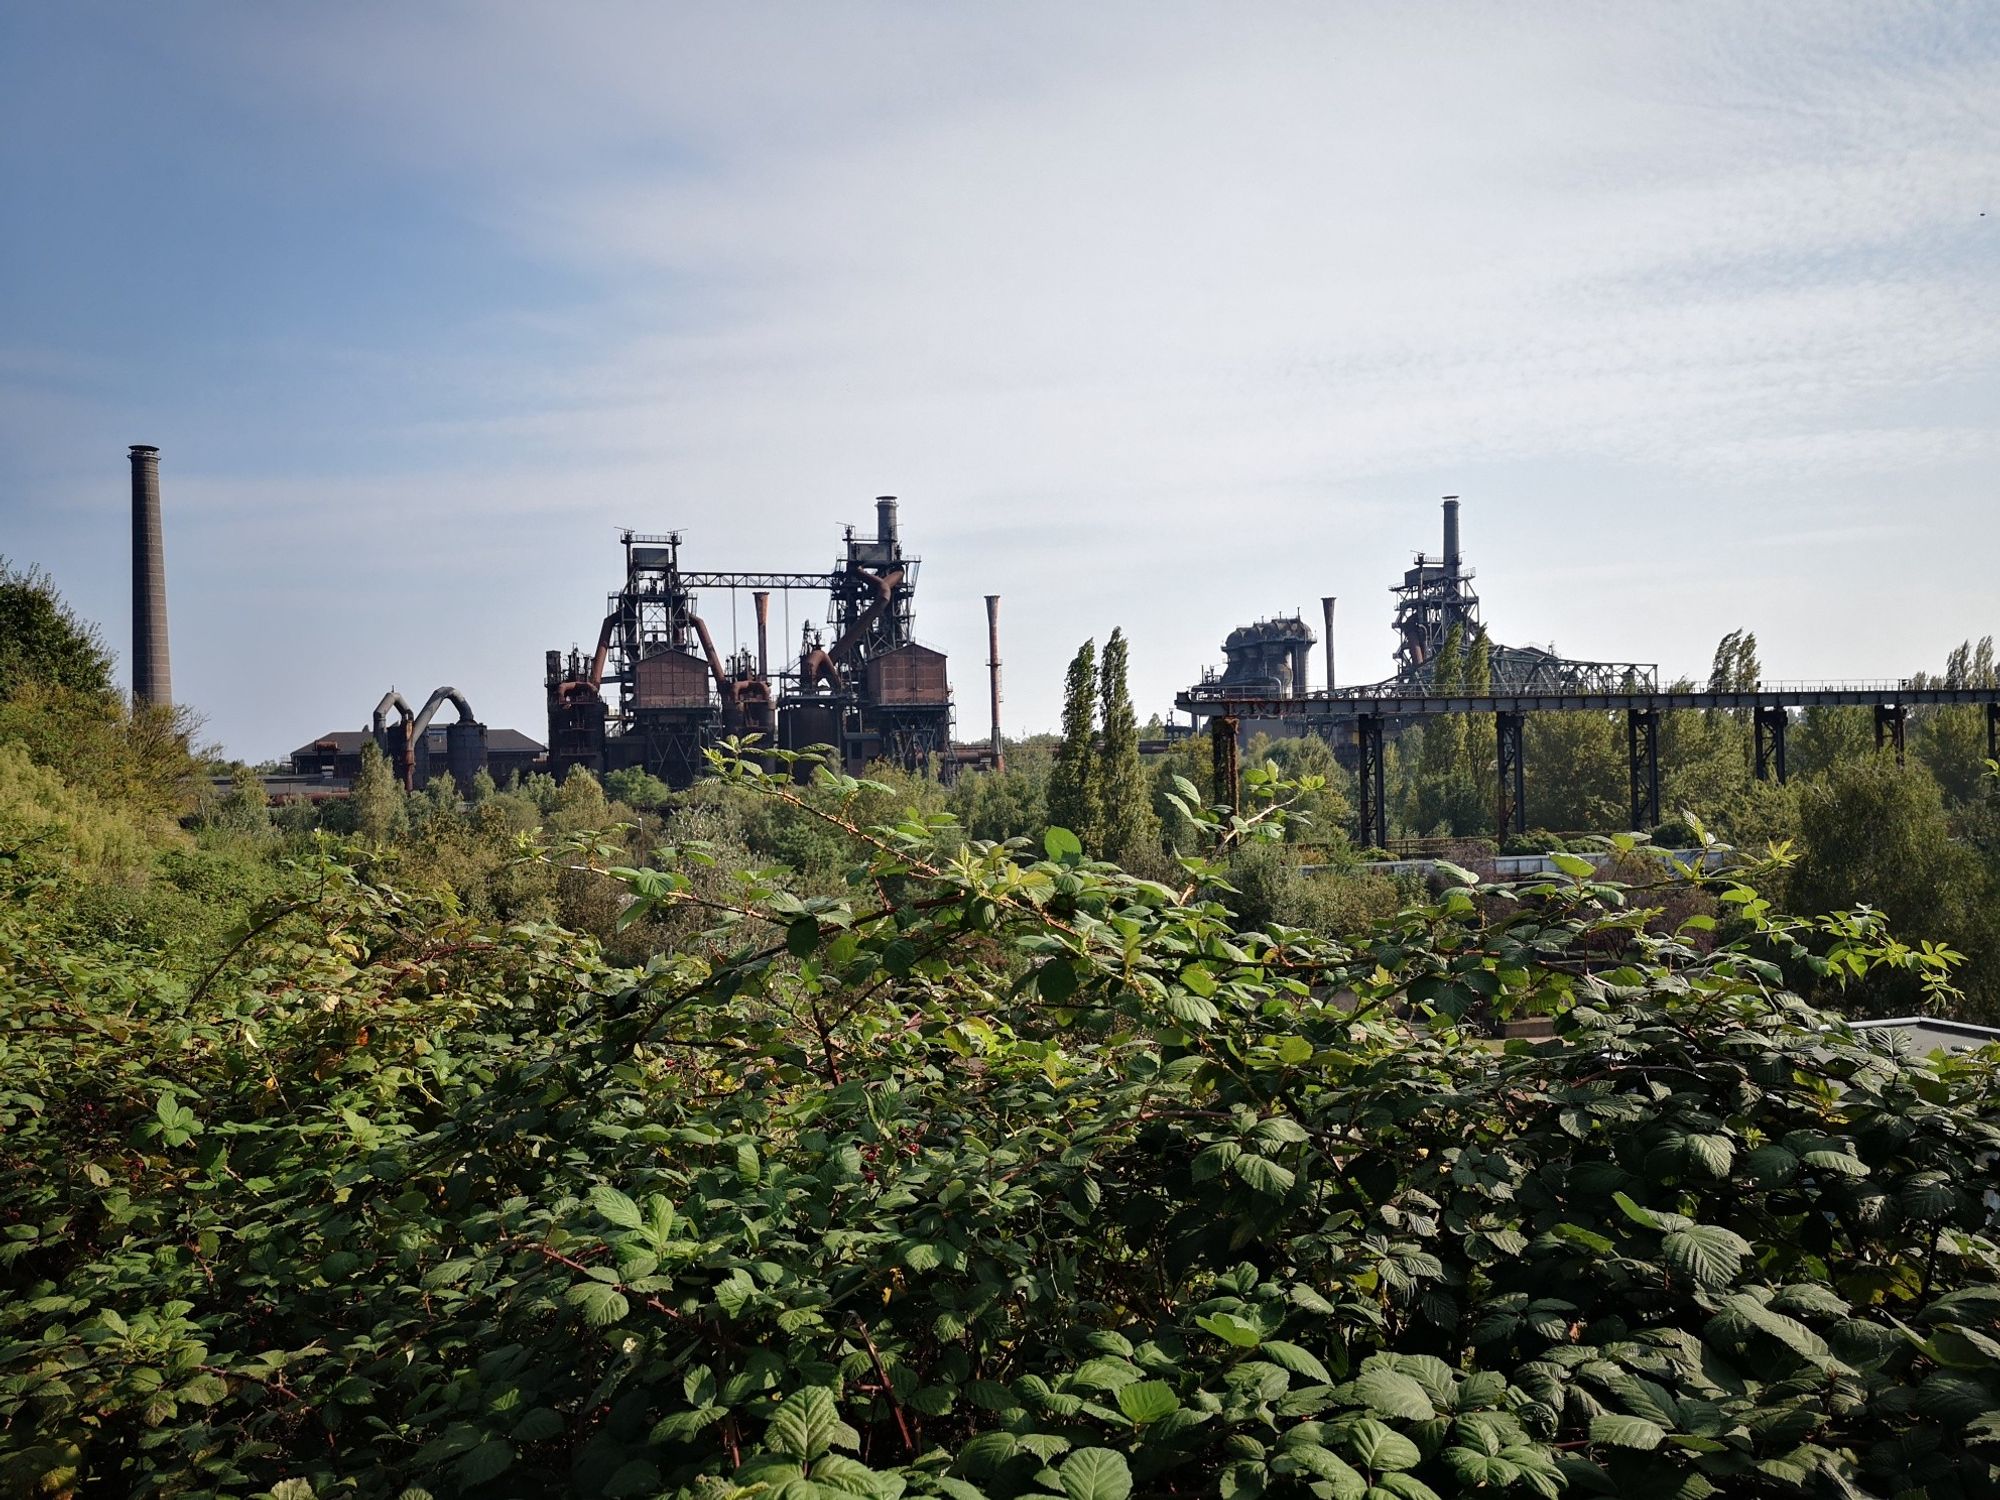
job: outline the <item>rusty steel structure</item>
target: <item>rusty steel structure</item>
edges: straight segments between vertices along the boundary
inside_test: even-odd
[[[421,710],[414,711],[395,688],[384,694],[371,715],[370,732],[406,790],[419,790],[436,776],[448,771],[462,791],[488,763],[486,726],[476,718],[466,698],[454,687],[444,686],[434,690]],[[439,764],[431,749],[430,724],[440,708],[448,702],[453,708],[456,721],[444,726],[443,764]]]
[[[1351,695],[1425,694],[1437,686],[1438,663],[1454,633],[1465,651],[1485,632],[1474,582],[1476,571],[1466,565],[1462,551],[1458,496],[1444,497],[1442,551],[1434,556],[1419,551],[1392,592],[1396,674],[1379,682],[1334,689],[1333,597],[1323,598],[1328,690]],[[1224,642],[1225,668],[1204,670],[1202,680],[1184,693],[1199,718],[1203,699],[1246,696],[1244,689],[1259,685],[1274,700],[1309,696],[1305,667],[1314,633],[1299,617],[1292,615],[1236,628]],[[1582,660],[1559,655],[1551,648],[1503,645],[1488,639],[1489,684],[1495,691],[1534,692],[1645,691],[1658,685],[1655,664]]]
[[[559,775],[578,765],[600,772],[636,765],[679,788],[702,772],[707,748],[726,737],[751,737],[791,751],[829,745],[851,771],[878,759],[925,772],[941,765],[951,748],[952,706],[945,655],[914,638],[914,598],[919,559],[902,551],[896,497],[881,496],[872,538],[847,529],[841,555],[827,572],[704,571],[684,567],[681,533],[623,533],[624,584],[610,596],[593,655],[546,653],[550,768]],[[769,613],[771,595],[782,591],[826,594],[825,620],[805,622],[791,663],[772,671]],[[701,598],[729,593],[729,620],[735,620],[735,594],[751,593],[757,646],[723,656]]]
[[[1177,694],[1176,708],[1217,725],[1228,724],[1231,741],[1257,730],[1324,737],[1356,776],[1357,838],[1362,845],[1387,843],[1385,745],[1406,727],[1442,715],[1491,714],[1495,729],[1494,783],[1496,827],[1502,834],[1526,832],[1526,720],[1536,712],[1625,713],[1631,827],[1644,830],[1660,823],[1660,714],[1691,709],[1742,714],[1753,724],[1755,777],[1783,781],[1787,774],[1787,732],[1794,712],[1815,707],[1862,706],[1874,709],[1876,746],[1903,761],[1909,709],[1984,705],[1988,758],[2000,758],[2000,687],[1940,686],[1917,678],[1886,682],[1762,683],[1749,689],[1699,690],[1682,686],[1661,687],[1653,664],[1579,661],[1539,648],[1489,645],[1490,679],[1478,692],[1437,680],[1437,659],[1454,631],[1467,643],[1482,631],[1478,599],[1460,549],[1457,496],[1445,498],[1443,552],[1434,558],[1419,554],[1394,593],[1397,674],[1379,683],[1334,687],[1333,597],[1324,598],[1328,687],[1310,692],[1280,657],[1306,628],[1295,618],[1241,627],[1224,643],[1229,665]],[[1223,774],[1223,752],[1217,739],[1217,775]]]

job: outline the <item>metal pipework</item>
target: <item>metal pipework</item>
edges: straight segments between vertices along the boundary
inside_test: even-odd
[[[989,659],[991,714],[991,741],[996,770],[1004,770],[1004,755],[1001,722],[1001,664],[998,623],[1000,595],[986,595],[989,630]]]
[[[157,445],[136,444],[128,446],[131,470],[133,619],[132,692],[135,704],[167,707],[172,701],[163,539]]]
[[[1335,609],[1338,596],[1323,596],[1322,601],[1324,620],[1324,637],[1327,693],[1331,694],[1336,684],[1335,667]]]
[[[881,496],[876,499],[877,521],[877,539],[879,543],[890,546],[898,541],[897,513],[897,502],[895,496]]]
[[[1459,511],[1459,499],[1456,495],[1443,498],[1443,560],[1447,573],[1455,576],[1461,565]]]
[[[756,620],[757,638],[757,671],[760,679],[768,681],[770,676],[768,650],[770,591],[759,590],[752,593]]]

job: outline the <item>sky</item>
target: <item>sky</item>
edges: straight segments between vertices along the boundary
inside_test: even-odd
[[[825,569],[878,493],[899,495],[905,547],[921,556],[916,631],[951,656],[962,739],[985,733],[985,594],[1000,593],[1008,732],[1054,727],[1064,665],[1081,640],[1126,630],[1140,715],[1167,710],[1236,624],[1339,597],[1342,682],[1390,672],[1389,584],[1438,534],[1438,497],[1462,495],[1465,544],[1494,638],[1702,677],[1724,631],[1754,630],[1769,680],[1897,678],[2000,625],[2000,12],[1979,4],[1137,4],[68,4],[0,6],[0,555],[41,565],[122,654],[130,636],[128,443],[160,445],[175,691],[227,753],[255,761],[364,720],[381,694],[457,686],[484,722],[543,737],[542,652],[594,640],[625,528],[683,531],[689,567]]]

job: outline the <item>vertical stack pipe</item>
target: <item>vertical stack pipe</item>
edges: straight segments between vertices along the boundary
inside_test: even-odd
[[[157,446],[131,444],[133,611],[132,687],[135,705],[169,706],[172,702],[164,555]]]
[[[998,619],[1000,595],[987,595],[986,600],[989,628],[989,659],[991,722],[991,741],[996,770],[1004,770],[1004,755],[1001,724],[1001,661],[999,647]]]
[[[895,496],[881,496],[876,499],[877,519],[877,542],[887,545],[895,543],[898,539],[897,514],[897,502]]]
[[[1330,696],[1335,686],[1335,641],[1334,637],[1336,596],[1324,596],[1322,600],[1324,619],[1324,634],[1326,669],[1326,688]]]
[[[770,593],[766,591],[752,591],[757,631],[757,672],[759,679],[768,682],[769,676],[768,640]]]
[[[1448,577],[1456,577],[1461,565],[1459,518],[1459,500],[1457,496],[1448,496],[1443,499],[1443,517],[1444,566]]]

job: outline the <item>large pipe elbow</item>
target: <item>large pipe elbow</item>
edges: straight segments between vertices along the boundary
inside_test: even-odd
[[[396,690],[392,689],[382,698],[373,711],[372,728],[378,735],[387,729],[387,714],[392,707],[396,709],[402,722],[409,723],[415,718],[412,709]]]

